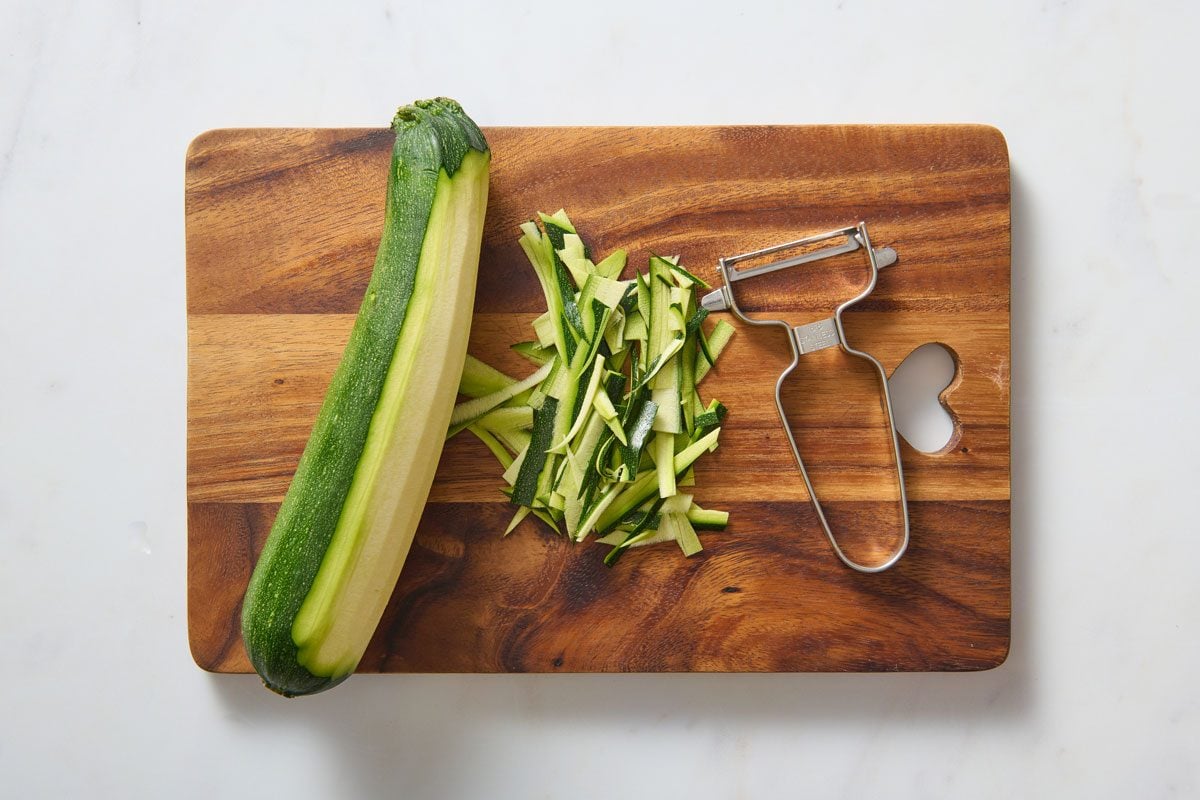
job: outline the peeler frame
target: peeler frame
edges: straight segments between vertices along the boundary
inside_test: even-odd
[[[844,312],[871,294],[877,284],[879,269],[896,262],[895,252],[889,248],[872,248],[865,221],[855,225],[719,260],[718,270],[724,285],[703,299],[703,305],[711,310],[729,309],[739,320],[751,325],[781,327],[786,331],[793,357],[790,364],[778,378],[775,388],[775,401],[784,431],[819,521],[836,555],[848,567],[862,573],[879,573],[893,566],[907,550],[910,537],[909,516],[898,437],[886,372],[880,362],[868,353],[851,347],[846,339],[842,317]],[[893,448],[903,521],[903,536],[899,547],[882,564],[864,565],[853,560],[844,553],[830,527],[798,448],[783,405],[781,394],[783,383],[799,364],[801,355],[837,346],[846,354],[868,362],[878,376]],[[733,286],[739,280],[861,249],[866,251],[870,269],[870,278],[866,288],[853,298],[839,305],[831,318],[794,327],[784,320],[753,318],[746,315],[737,304]],[[841,237],[847,238],[845,243],[764,265],[737,270],[734,265],[740,262]]]

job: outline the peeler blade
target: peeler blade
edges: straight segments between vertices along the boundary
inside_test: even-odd
[[[815,253],[754,268],[753,274],[761,274],[825,258],[834,253],[835,248]],[[723,286],[713,290],[701,298],[701,306],[709,312],[716,312],[729,310],[730,306],[727,286]],[[891,247],[875,247],[874,251],[876,266],[881,269],[894,265],[898,259],[897,251]],[[856,248],[836,248],[836,253],[847,252]]]

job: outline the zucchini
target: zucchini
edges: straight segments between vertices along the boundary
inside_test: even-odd
[[[618,524],[620,519],[657,494],[657,476],[655,472],[646,472],[643,476],[625,488],[606,511],[600,515],[596,522],[596,526],[601,534],[606,533]],[[716,444],[721,428],[715,428],[703,437],[674,455],[670,465],[675,475],[679,475],[686,471],[709,447]]]
[[[613,548],[604,559],[609,566],[631,547],[673,540],[688,557],[702,550],[697,530],[725,527],[727,513],[701,510],[678,488],[695,485],[694,461],[716,448],[725,407],[715,400],[705,406],[696,386],[728,342],[732,329],[720,322],[706,338],[703,325],[708,312],[697,308],[695,288],[707,284],[679,265],[679,257],[650,257],[647,273],[623,280],[619,277],[628,262],[626,252],[618,251],[596,263],[564,210],[521,224],[519,243],[537,276],[548,308],[531,322],[536,339],[511,346],[539,368],[520,382],[477,361],[470,361],[459,391],[470,398],[456,406],[448,437],[467,427],[490,449],[504,469],[502,492],[518,507],[505,534],[531,514],[578,543],[594,533]]]
[[[729,515],[727,511],[703,509],[693,503],[686,513],[687,518],[696,530],[709,530],[720,531],[725,530],[728,524]]]
[[[548,362],[553,355],[552,349],[543,348],[538,342],[519,342],[511,346],[510,348],[532,362],[535,366],[540,366]]]
[[[243,604],[242,634],[252,664],[269,688],[288,697],[330,689],[354,672],[379,621],[405,560],[427,497],[450,418],[465,359],[487,197],[490,153],[482,133],[455,102],[442,98],[400,108],[392,123],[395,139],[388,180],[384,226],[373,269],[358,316],[288,490],[249,583]]]
[[[500,391],[512,385],[517,381],[476,358],[468,354],[460,378],[458,393],[471,398],[477,398]]]

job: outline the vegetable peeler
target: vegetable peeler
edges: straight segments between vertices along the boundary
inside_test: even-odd
[[[876,287],[879,271],[897,262],[897,252],[891,247],[873,248],[864,221],[856,225],[838,229],[719,260],[717,270],[724,284],[702,298],[701,306],[711,312],[728,310],[745,323],[752,325],[781,327],[787,334],[793,360],[776,381],[775,400],[781,422],[818,519],[838,558],[847,566],[861,573],[879,573],[891,567],[902,557],[909,543],[909,517],[898,438],[886,373],[881,363],[870,354],[854,348],[847,342],[842,319],[844,312],[867,297]],[[791,430],[781,398],[782,384],[798,365],[801,355],[838,346],[844,353],[868,362],[877,375],[893,448],[903,523],[903,535],[899,547],[882,563],[874,565],[861,564],[848,557],[841,548],[827,520]],[[854,252],[865,251],[869,268],[869,279],[865,288],[856,296],[838,306],[833,317],[794,327],[784,320],[751,318],[739,308],[733,290],[738,281]],[[787,257],[766,264],[737,268],[738,263],[808,247],[836,239],[845,239],[841,243]]]

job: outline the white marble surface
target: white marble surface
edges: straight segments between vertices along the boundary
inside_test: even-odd
[[[310,3],[0,2],[0,771],[6,797],[404,796],[417,798],[812,797],[1182,797],[1200,794],[1199,636],[1197,371],[1198,110],[1189,76],[1200,74],[1200,7],[1193,3],[679,3],[601,3],[502,10],[500,3],[447,2],[445,11]],[[292,704],[274,698],[246,677],[212,677],[193,667],[185,640],[183,153],[192,135],[215,126],[383,124],[398,101],[435,94],[457,96],[481,124],[982,121],[1005,131],[1013,162],[1013,652],[1005,666],[985,674],[874,676],[361,676],[332,693]]]

